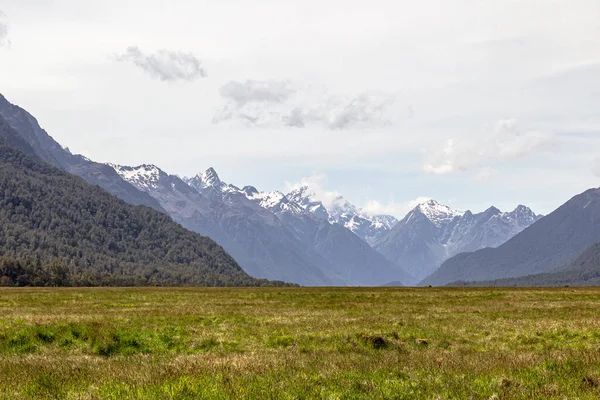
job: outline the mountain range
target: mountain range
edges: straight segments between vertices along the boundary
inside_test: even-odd
[[[222,181],[215,170],[211,168],[190,178],[180,178],[166,173],[154,165],[145,165],[134,167],[111,165],[123,179],[150,195],[178,222],[189,229],[212,237],[233,255],[248,273],[257,277],[283,280],[308,285],[379,285],[390,279],[406,282],[415,282],[413,278],[374,250],[365,242],[341,225],[330,223],[328,219],[318,217],[291,201],[281,192],[260,192],[252,186],[247,186],[242,189]]]
[[[489,248],[469,253],[460,254],[448,260],[433,274],[425,280],[422,284],[443,285],[458,281],[486,281],[553,272],[566,268],[587,249],[600,241],[600,189],[590,189],[572,198],[556,210],[530,226],[497,248]]]
[[[305,285],[380,285],[388,283],[439,285],[460,282],[489,281],[541,274],[565,273],[576,258],[600,241],[600,229],[596,227],[600,213],[598,189],[594,189],[577,196],[546,217],[541,217],[525,206],[519,206],[513,211],[503,212],[492,206],[482,213],[461,212],[432,200],[418,205],[401,220],[387,215],[369,215],[339,195],[325,201],[308,186],[300,186],[289,192],[261,191],[250,185],[241,188],[223,181],[212,167],[188,179],[169,174],[152,164],[133,167],[98,163],[80,155],[73,154],[54,140],[27,111],[10,103],[0,95],[0,119],[4,125],[3,141],[9,146],[100,187],[128,203],[152,208],[159,213],[166,213],[177,223],[190,230],[212,238],[226,250],[248,274],[255,277],[299,283]]]
[[[425,203],[419,205],[412,210],[383,237],[374,245],[375,249],[416,277],[420,280],[425,278],[431,274],[447,259],[457,254],[489,247],[497,247],[539,219],[540,217],[525,206],[519,206],[511,212],[502,212],[493,206],[481,213],[474,214],[470,211],[461,212],[440,204],[433,199]]]

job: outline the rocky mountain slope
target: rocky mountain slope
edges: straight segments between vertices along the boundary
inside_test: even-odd
[[[417,278],[422,279],[434,272],[444,261],[453,256],[462,252],[478,250],[482,248],[498,246],[540,218],[528,208],[521,205],[511,212],[502,212],[495,207],[491,207],[482,213],[474,214],[470,211],[460,212],[440,204],[433,199],[417,206],[374,246],[379,252]]]
[[[271,211],[298,237],[309,247],[328,261],[336,274],[344,277],[354,285],[379,285],[389,281],[386,277],[394,277],[405,284],[416,284],[416,279],[397,266],[387,260],[375,251],[363,240],[346,227],[327,218],[323,218],[324,212],[328,213],[321,204],[305,202],[304,207],[290,200],[291,198],[299,199],[293,195],[287,196],[280,192],[258,192],[254,187],[245,187],[243,190],[247,197],[263,207]]]
[[[549,215],[542,218],[497,248],[480,250],[475,252],[460,254],[446,261],[439,270],[425,280],[422,284],[441,285],[456,281],[478,281],[517,277],[542,273],[553,272],[569,264],[586,249],[600,241],[600,189],[591,189],[574,197]]]

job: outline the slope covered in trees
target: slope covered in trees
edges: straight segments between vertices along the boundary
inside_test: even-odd
[[[217,286],[260,285],[273,284],[265,280],[258,280],[248,276],[224,250],[211,239],[189,231],[174,222],[166,215],[147,207],[129,205],[97,187],[41,161],[12,146],[17,145],[27,151],[19,137],[6,122],[0,118],[0,258],[0,284],[7,285],[212,285]]]

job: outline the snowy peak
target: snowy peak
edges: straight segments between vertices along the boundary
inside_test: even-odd
[[[214,168],[210,167],[207,170],[201,174],[201,178],[204,183],[206,187],[212,186],[213,187],[220,187],[222,183],[217,173]]]
[[[196,189],[196,190],[201,191],[208,188],[213,188],[218,190],[222,190],[223,184],[214,168],[210,167],[204,172],[200,173],[193,177],[188,179],[184,179],[188,184]]]
[[[452,220],[457,217],[463,216],[464,212],[457,211],[447,206],[441,204],[434,200],[430,200],[426,202],[418,205],[413,211],[421,213],[435,225],[439,227]]]
[[[388,234],[375,244],[375,248],[386,257],[399,265],[414,276],[420,279],[424,278],[435,271],[445,260],[459,253],[479,250],[486,247],[497,247],[539,219],[528,207],[520,206],[511,212],[504,212],[493,206],[482,212],[475,214],[470,211],[461,212],[440,204],[433,199],[417,206],[397,225]]]
[[[263,192],[258,192],[255,187],[250,187],[252,190],[247,191],[243,190],[247,198],[251,200],[257,200],[263,208],[271,209],[275,207],[285,199],[285,195],[279,191]],[[249,187],[244,188],[245,189]]]
[[[356,215],[360,215],[359,211],[356,207],[341,196],[337,196],[332,202],[328,208],[328,212],[333,220],[338,221],[342,215],[352,216]]]
[[[245,196],[249,198],[252,198],[258,195],[259,193],[257,189],[253,186],[252,186],[249,185],[242,188],[242,191]]]
[[[541,218],[541,215],[537,215],[529,208],[523,205],[519,205],[511,212],[505,214],[507,217],[516,219],[516,220],[521,222],[530,224],[536,221]]]
[[[370,219],[372,222],[374,228],[379,229],[391,230],[398,222],[398,221],[394,216],[388,215],[377,215],[375,216],[371,216]]]
[[[184,182],[199,192],[204,193],[210,193],[210,196],[221,196],[230,193],[241,193],[244,191],[233,185],[221,181],[215,169],[211,167],[191,178],[183,178]],[[249,185],[248,190],[257,190]]]
[[[287,195],[288,199],[293,202],[298,204],[308,212],[320,218],[328,220],[331,224],[340,224],[358,236],[369,244],[372,245],[387,233],[399,221],[392,216],[385,215],[373,216],[367,214],[349,202],[343,197],[338,195],[332,201],[328,201],[326,206],[319,200],[317,195],[306,185],[294,190]]]
[[[137,188],[145,190],[149,189],[158,188],[160,177],[162,171],[157,166],[150,164],[145,164],[134,167],[118,165],[109,163],[108,165],[114,169],[124,180],[130,183]]]
[[[290,201],[297,204],[308,212],[320,218],[324,219],[329,220],[329,214],[322,202],[315,199],[316,196],[315,193],[310,190],[308,186],[303,186],[299,188],[294,190],[288,194],[286,196]]]

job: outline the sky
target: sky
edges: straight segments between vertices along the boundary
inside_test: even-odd
[[[431,198],[460,210],[482,211],[493,205],[507,211],[522,203],[545,215],[579,192],[600,185],[600,4],[597,0],[373,0],[368,2],[348,0],[253,0],[188,1],[180,0],[0,0],[0,93],[32,113],[55,140],[90,159],[127,165],[154,164],[169,173],[188,177],[213,166],[224,181],[240,186],[251,184],[262,190],[285,190],[302,182],[312,183],[323,194],[339,193],[371,214],[388,213],[401,217],[421,200]]]

